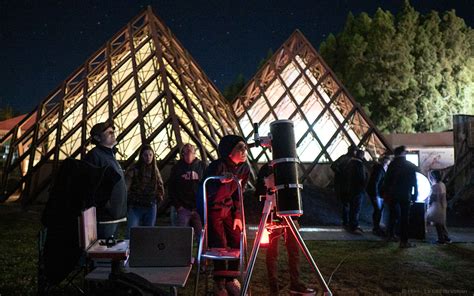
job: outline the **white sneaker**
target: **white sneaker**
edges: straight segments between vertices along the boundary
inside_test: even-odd
[[[229,295],[234,296],[239,296],[241,291],[241,286],[240,282],[236,279],[231,280],[233,281],[227,281],[225,287]]]

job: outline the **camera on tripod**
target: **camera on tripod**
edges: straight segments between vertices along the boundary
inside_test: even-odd
[[[297,156],[293,122],[289,120],[278,120],[270,123],[270,133],[265,137],[260,137],[258,132],[259,124],[254,122],[254,145],[270,148],[272,152],[272,161],[268,164],[273,168],[274,182],[274,187],[276,199],[276,214],[279,216],[301,216],[303,213],[301,195],[301,189],[303,189],[303,185],[299,183],[298,165],[300,162]]]

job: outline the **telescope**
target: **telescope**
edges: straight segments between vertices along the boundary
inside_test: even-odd
[[[254,141],[256,146],[270,147],[272,152],[272,160],[269,165],[273,168],[276,193],[276,212],[278,216],[300,216],[303,214],[301,192],[303,185],[299,183],[298,165],[300,162],[297,156],[293,122],[289,120],[278,120],[270,123],[270,132],[267,137],[260,137],[258,131],[258,123],[254,123]]]
[[[278,120],[270,123],[270,133],[264,137],[260,137],[258,131],[258,123],[254,123],[254,143],[248,145],[253,147],[260,146],[270,148],[272,152],[272,160],[269,164],[273,169],[274,187],[271,191],[267,189],[265,203],[248,264],[245,274],[245,278],[243,283],[240,296],[245,296],[247,292],[255,263],[265,230],[269,230],[272,225],[266,225],[273,207],[276,207],[275,211],[277,216],[281,217],[282,223],[277,227],[284,227],[289,230],[288,234],[294,236],[301,250],[317,276],[317,280],[324,291],[323,295],[333,295],[313,258],[295,224],[292,218],[303,215],[301,192],[303,185],[299,183],[298,168],[299,160],[297,156],[293,122],[289,120]],[[275,205],[273,195],[275,195],[276,203]]]

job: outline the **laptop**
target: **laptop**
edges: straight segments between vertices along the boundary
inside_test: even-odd
[[[193,231],[193,227],[177,227],[167,226],[145,227],[132,227],[130,230],[130,246],[129,267],[176,267],[189,266],[192,261]]]

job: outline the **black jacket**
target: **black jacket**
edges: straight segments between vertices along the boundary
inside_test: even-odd
[[[222,183],[218,180],[212,180],[207,183],[207,193],[208,209],[216,209],[225,207],[229,207],[233,208],[233,217],[241,219],[241,201],[238,195],[236,182]],[[231,173],[241,181],[242,191],[244,191],[249,177],[250,169],[247,163],[243,163],[236,165],[227,157],[226,159],[221,158],[212,162],[206,170],[204,175],[203,180],[210,176],[222,176],[227,173]]]
[[[406,160],[405,156],[398,156],[391,162],[387,170],[384,181],[383,186],[384,195],[385,195],[400,201],[408,201],[410,200],[415,201],[417,197],[418,192],[417,188],[416,173],[418,170],[416,166],[410,162]],[[412,190],[414,192],[412,195]]]
[[[111,192],[97,192],[95,200],[97,211],[97,221],[110,221],[120,219],[126,217],[127,211],[127,189],[123,171],[119,163],[115,157],[114,150],[100,145],[99,145],[89,151],[84,160],[98,167],[110,167],[116,172],[119,177],[118,180],[114,185]]]
[[[365,192],[366,187],[368,178],[368,174],[364,164],[362,160],[358,158],[354,157],[349,160],[349,161],[346,167],[346,171],[345,173],[347,177],[346,185],[347,187],[347,199],[361,193]]]
[[[384,179],[386,173],[382,164],[378,163],[376,163],[372,168],[371,172],[366,191],[369,196],[374,197],[381,197],[381,190]]]
[[[196,199],[199,188],[199,184],[204,174],[206,167],[206,163],[196,158],[191,164],[187,164],[185,161],[180,159],[172,168],[168,182],[168,194],[172,204],[177,209],[182,206],[187,209],[191,210],[196,208]]]
[[[98,191],[110,193],[115,183],[119,178],[115,171],[109,167],[97,167],[84,161],[68,158],[62,162],[54,178],[49,191],[49,197],[41,217],[42,224],[47,228],[47,233],[42,257],[45,270],[45,274],[48,280],[53,283],[59,283],[73,270],[81,255],[81,249],[79,245],[78,218],[83,210],[95,204],[94,197]]]

